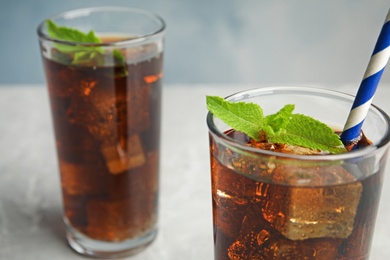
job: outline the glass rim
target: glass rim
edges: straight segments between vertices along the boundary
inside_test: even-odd
[[[98,7],[94,7],[82,8],[74,9],[58,13],[47,18],[38,25],[37,29],[37,33],[40,39],[66,45],[77,46],[100,47],[111,46],[115,46],[119,47],[121,46],[143,42],[153,37],[163,36],[166,28],[166,24],[163,18],[157,14],[153,12],[141,9],[136,8],[113,6],[102,6]],[[55,20],[59,18],[70,17],[68,18],[86,16],[92,13],[100,13],[102,12],[110,12],[133,13],[143,14],[141,15],[147,16],[157,21],[161,24],[158,29],[151,33],[131,38],[121,40],[113,41],[106,43],[90,43],[74,42],[62,40],[55,39],[44,33],[45,21],[49,19]]]
[[[337,154],[315,155],[306,155],[288,154],[284,153],[259,149],[236,142],[233,138],[229,137],[220,131],[214,122],[214,115],[210,112],[207,113],[206,121],[208,126],[209,132],[213,137],[218,139],[228,146],[232,147],[255,154],[263,154],[269,156],[276,156],[280,158],[292,159],[310,161],[340,161],[365,156],[387,145],[390,141],[390,117],[381,109],[373,104],[371,104],[369,110],[373,110],[381,115],[384,121],[387,122],[388,127],[382,137],[378,142],[364,148],[344,153]],[[229,100],[244,94],[257,93],[265,94],[283,90],[296,91],[304,91],[307,93],[321,93],[331,95],[336,95],[343,98],[351,100],[351,107],[354,98],[354,96],[340,91],[314,87],[292,86],[275,86],[271,87],[261,87],[237,92],[225,97],[225,99]],[[259,94],[255,95],[259,97]]]

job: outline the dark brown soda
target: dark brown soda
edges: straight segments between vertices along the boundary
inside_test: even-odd
[[[121,241],[139,236],[146,233],[155,227],[157,219],[160,130],[162,55],[157,53],[154,57],[121,66],[92,66],[63,64],[44,57],[44,63],[51,106],[60,171],[65,217],[71,226],[89,238],[106,241]]]
[[[377,172],[359,181],[353,180],[349,183],[323,187],[308,185],[304,187],[290,186],[288,178],[294,178],[293,174],[287,174],[288,167],[282,168],[266,159],[261,163],[262,158],[252,161],[247,158],[240,160],[240,156],[235,151],[215,142],[210,135],[213,210],[214,248],[215,260],[232,260],[302,259],[347,260],[368,259],[381,188],[383,172]],[[294,212],[300,212],[295,215],[299,222],[299,217],[313,215],[313,224],[319,218],[330,220],[335,219],[334,230],[325,230],[325,236],[317,232],[315,223],[308,233],[303,232],[297,237],[294,232],[286,230],[284,225],[288,216],[293,220]],[[231,130],[226,133],[238,142],[249,144],[249,138],[243,134]],[[322,177],[334,171],[342,172],[349,179],[351,175],[341,166],[331,166],[333,170],[324,172]],[[307,168],[313,174],[321,173],[321,166]],[[327,198],[330,202],[322,202],[314,199],[320,193],[320,198]],[[322,208],[330,206],[329,215],[323,215],[328,213]],[[305,226],[297,226],[297,230],[305,230]],[[353,207],[349,204],[355,204],[355,211],[351,213]],[[338,222],[348,224],[338,226]],[[287,211],[285,206],[292,205]],[[342,217],[335,216],[340,212]],[[298,209],[301,204],[304,209]],[[327,229],[330,223],[325,223]]]

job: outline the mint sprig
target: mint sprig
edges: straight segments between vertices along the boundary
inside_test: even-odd
[[[208,108],[214,115],[222,120],[227,124],[232,127],[236,130],[245,133],[253,139],[258,140],[261,136],[261,132],[258,130],[261,130],[263,126],[263,122],[264,118],[263,111],[257,104],[252,103],[236,102],[237,103],[228,102],[221,97],[213,96],[207,96],[206,98]]]
[[[103,52],[102,48],[94,46],[77,45],[77,43],[90,43],[92,44],[101,43],[100,39],[98,38],[92,30],[87,33],[84,33],[78,30],[71,28],[67,27],[59,26],[51,20],[47,20],[46,23],[49,36],[55,39],[75,43],[75,45],[69,45],[57,43],[55,45],[56,49],[62,53],[72,55],[72,64],[78,64],[91,63],[93,60],[96,64],[101,65],[103,60],[102,56]]]
[[[63,54],[68,56],[61,55],[57,56],[64,61],[69,62],[69,55],[71,61],[70,63],[75,65],[86,64],[93,64],[99,66],[103,65],[105,60],[103,48],[96,46],[92,46],[94,44],[98,44],[102,42],[96,35],[92,29],[87,33],[82,32],[76,29],[57,25],[56,23],[51,20],[47,20],[46,23],[48,34],[51,38],[63,41],[71,42],[75,45],[71,45],[56,43],[55,45],[56,49]],[[126,59],[122,53],[119,50],[115,49],[112,54],[114,58],[115,63],[121,65],[125,65]],[[91,46],[89,46],[84,43],[91,44]]]
[[[286,105],[279,112],[264,117],[263,111],[261,107],[255,103],[239,102],[230,102],[220,97],[214,96],[207,96],[206,101],[208,109],[212,114],[219,118],[235,130],[245,133],[254,140],[260,140],[263,132],[265,133],[267,140],[271,143],[278,143],[304,147],[317,150],[326,151],[330,153],[341,153],[346,151],[338,135],[329,127],[325,124],[311,117],[301,114],[293,114],[295,106],[291,104]]]
[[[101,43],[100,39],[96,36],[93,30],[91,30],[87,33],[84,33],[76,29],[71,28],[57,25],[56,23],[51,20],[46,20],[46,24],[49,36],[55,39],[65,41],[76,43]],[[61,51],[66,52],[72,52],[75,50],[77,51],[81,49],[95,49],[99,50],[99,48],[91,47],[61,45]]]

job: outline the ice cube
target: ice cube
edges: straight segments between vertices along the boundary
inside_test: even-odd
[[[98,85],[91,90],[88,97],[90,106],[91,106],[90,113],[96,113],[88,116],[98,119],[93,122],[87,122],[90,128],[96,125],[101,128],[101,130],[110,132],[111,135],[116,134],[116,131],[129,134],[138,133],[147,130],[150,126],[150,100],[151,88],[152,87],[140,84],[140,79],[133,79],[129,78],[126,82],[121,82],[120,85],[128,86],[117,90],[108,88]],[[116,79],[123,81],[126,79]]]
[[[292,240],[304,240],[310,238],[319,238],[323,237],[344,238],[348,237],[352,233],[354,221],[362,190],[362,184],[359,182],[353,182],[354,177],[341,166],[317,166],[303,167],[290,165],[279,170],[275,170],[274,180],[284,185],[270,185],[268,192],[268,201],[266,205],[263,209],[263,216],[275,228],[286,237]],[[305,181],[306,187],[297,187],[302,176],[308,177]],[[333,182],[333,186],[319,187],[319,185],[328,185]],[[341,184],[346,181],[349,184]],[[291,186],[285,186],[288,182]],[[314,176],[311,180],[309,176]]]
[[[68,117],[70,122],[85,127],[94,137],[96,139],[100,141],[104,140],[109,137],[116,136],[117,134],[117,124],[118,120],[117,115],[117,110],[115,106],[117,101],[114,90],[106,87],[105,86],[104,82],[89,81],[86,79],[80,82],[76,94],[72,97],[68,111]]]
[[[99,200],[95,200],[89,201],[87,206],[88,222],[87,235],[95,239],[99,239],[107,241],[119,241],[135,237],[141,235],[153,226],[156,221],[156,215],[145,215],[142,210],[143,206],[140,201],[135,198],[130,198],[128,199],[111,201]]]
[[[69,163],[60,159],[59,164],[61,176],[61,182],[62,188],[65,193],[69,195],[93,195],[100,194],[103,190],[105,183],[105,177],[106,169],[103,164],[96,162],[93,164],[79,164]]]
[[[315,259],[321,259],[325,260],[332,259],[336,259],[341,240],[337,239],[333,239],[323,238],[311,240],[301,240],[295,241],[288,239],[280,234],[279,232],[272,227],[262,217],[261,206],[255,205],[246,209],[246,215],[242,223],[240,234],[232,245],[228,248],[228,255],[230,259],[242,260],[253,259]]]
[[[258,185],[259,183],[242,175],[231,169],[228,169],[222,166],[218,160],[214,156],[211,162],[212,166],[213,176],[212,184],[213,194],[216,194],[220,197],[228,198],[238,205],[244,205],[251,201],[256,199],[256,195],[258,191]]]
[[[117,115],[116,107],[117,103],[126,101],[124,95],[117,94],[115,88],[111,87],[113,83],[112,80],[107,81],[101,80],[92,87],[91,83],[85,83],[81,85],[82,96],[88,99],[90,104],[99,115],[103,118],[107,120],[107,122],[117,122],[114,120]]]
[[[127,170],[142,166],[146,161],[142,146],[140,139],[138,135],[135,134],[127,138],[127,144],[124,148],[120,143],[114,141],[112,142],[106,142],[102,144],[101,149],[102,153],[105,158],[107,165],[111,174],[118,174],[122,173]]]
[[[122,103],[126,101],[122,100],[119,100],[113,89],[108,88],[104,86],[103,82],[101,82],[92,88],[83,87],[82,96],[75,101],[73,107],[78,106],[84,106],[83,110],[78,109],[79,122],[83,123],[89,131],[97,140],[104,141],[109,138],[113,139],[118,136],[118,122],[120,122],[118,116],[119,112],[122,116],[125,113],[117,108],[117,103]],[[84,94],[88,93],[88,95]]]
[[[79,82],[77,90],[70,100],[70,104],[67,113],[70,122],[85,127],[95,139],[101,142],[105,142],[109,139],[113,140],[117,140],[133,134],[148,130],[151,125],[151,115],[150,111],[151,101],[151,86],[143,84],[141,78],[116,78],[103,77],[97,81],[86,78]],[[113,84],[116,84],[122,88],[112,88]]]
[[[240,260],[253,259],[265,259],[267,247],[268,242],[269,238],[273,236],[275,232],[273,230],[267,229],[268,223],[263,219],[262,214],[260,209],[261,205],[253,205],[246,208],[242,213],[245,215],[242,221],[242,223],[237,225],[240,229],[239,234],[234,242],[228,249],[228,255],[230,259]]]
[[[88,131],[96,140],[101,141],[113,136],[117,135],[117,130],[116,125],[113,121],[114,117],[112,114],[113,109],[108,109],[104,114],[100,113],[96,106],[92,103],[89,97],[77,96],[72,98],[68,111],[67,110],[68,120],[72,123],[81,126],[87,129]]]
[[[260,204],[264,203],[264,198],[267,197],[268,184],[258,182],[238,173],[237,171],[223,167],[219,161],[214,157],[211,157],[211,163],[213,175],[212,182],[214,210],[214,224],[225,234],[231,237],[236,237],[240,228],[243,219],[245,215],[246,209],[251,203],[255,203]],[[234,161],[235,167],[243,170],[247,170],[246,167],[252,167],[243,161]]]
[[[239,235],[240,230],[242,221],[245,215],[245,211],[247,207],[236,203],[230,198],[227,198],[218,194],[214,194],[213,199],[213,210],[214,208],[213,215],[215,228],[217,228],[223,233],[228,236],[233,238]]]
[[[76,124],[70,124],[62,118],[57,118],[55,123],[56,139],[56,143],[58,154],[60,159],[77,165],[79,164],[90,163],[94,164],[98,161],[102,161],[103,159],[101,154],[99,150],[100,144],[89,132],[86,128]]]
[[[159,155],[157,151],[152,153],[147,153],[145,162],[142,166],[128,170],[120,174],[110,174],[107,181],[108,195],[110,199],[122,199],[134,197],[140,198],[144,199],[146,204],[154,204],[157,199],[158,187],[159,159]]]

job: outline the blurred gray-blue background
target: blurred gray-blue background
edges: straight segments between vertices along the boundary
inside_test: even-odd
[[[45,18],[62,11],[83,7],[108,5],[140,8],[153,11],[161,15],[167,22],[165,65],[165,84],[320,84],[329,85],[350,83],[359,85],[380,30],[390,5],[388,0],[338,0],[320,1],[298,0],[294,1],[228,0],[200,0],[196,1],[182,0],[112,0],[108,1],[96,0],[68,0],[64,1],[46,0],[0,0],[0,84],[44,84],[44,78],[35,27]],[[381,82],[390,82],[390,73],[385,71]]]

